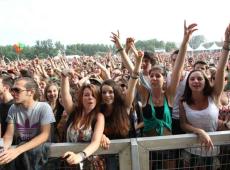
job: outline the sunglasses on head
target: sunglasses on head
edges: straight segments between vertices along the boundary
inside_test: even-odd
[[[25,90],[18,88],[14,87],[16,88],[12,88],[9,90],[13,93],[17,93],[18,94],[24,91],[27,91],[27,89],[23,89]]]

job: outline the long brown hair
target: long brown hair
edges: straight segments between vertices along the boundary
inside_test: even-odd
[[[99,112],[99,90],[95,85],[91,84],[85,84],[80,88],[77,99],[77,106],[75,112],[73,123],[73,126],[76,127],[80,122],[80,125],[84,125],[83,129],[88,129],[86,128],[92,127],[93,129],[92,125],[96,122],[96,116]],[[85,89],[87,89],[87,88],[91,90],[93,97],[95,97],[96,101],[96,105],[91,112],[87,114],[83,114],[83,108],[84,110],[83,101],[83,94]]]
[[[203,95],[206,96],[211,96],[212,92],[213,92],[213,88],[212,88],[208,79],[204,73],[200,70],[192,70],[189,74],[187,78],[185,88],[184,93],[182,97],[182,101],[184,101],[189,105],[194,104],[194,100],[192,98],[192,91],[189,85],[189,81],[191,74],[195,72],[199,72],[203,75],[205,82],[204,88],[203,91]]]
[[[130,120],[127,112],[127,108],[125,104],[126,103],[124,97],[122,93],[121,88],[115,81],[111,80],[106,80],[102,83],[101,88],[105,85],[112,87],[114,94],[114,100],[113,105],[112,112],[110,115],[106,115],[105,111],[107,106],[104,104],[101,105],[101,112],[104,113],[106,122],[105,123],[105,127],[104,134],[108,136],[110,135],[113,136],[120,136],[127,137],[128,134],[130,129]],[[102,89],[101,92],[102,94]]]

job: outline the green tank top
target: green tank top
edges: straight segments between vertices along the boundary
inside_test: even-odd
[[[152,115],[151,118],[147,118],[143,117],[144,123],[144,127],[143,132],[147,132],[153,129],[155,129],[158,135],[160,136],[164,135],[163,134],[164,127],[168,128],[170,131],[172,128],[172,122],[170,110],[165,96],[164,99],[164,111],[163,118],[162,120],[158,119],[157,120],[156,113],[154,107],[154,105],[152,99],[152,95],[150,94],[149,98],[150,98],[151,114]],[[145,107],[148,105],[149,105],[149,100],[148,98],[147,105]]]

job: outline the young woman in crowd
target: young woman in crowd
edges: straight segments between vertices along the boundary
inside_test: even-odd
[[[100,145],[101,138],[104,130],[104,126],[105,122],[103,114],[99,112],[99,90],[95,85],[91,84],[83,84],[79,91],[76,104],[73,103],[72,97],[70,94],[69,77],[68,73],[63,71],[62,77],[61,88],[61,94],[64,107],[67,113],[70,114],[69,119],[67,123],[67,142],[91,142],[82,152],[76,153],[70,151],[66,152],[63,157],[69,156],[66,159],[69,164],[77,164],[84,160],[96,151]],[[87,159],[83,166],[89,166],[89,161],[88,163]]]
[[[172,123],[171,113],[175,95],[176,89],[180,80],[181,74],[183,70],[183,67],[186,53],[188,42],[192,34],[196,30],[196,24],[192,24],[187,27],[185,21],[184,26],[184,37],[180,48],[179,53],[174,65],[171,76],[171,82],[169,86],[165,86],[166,75],[164,69],[160,66],[154,66],[150,69],[149,74],[151,89],[150,90],[141,84],[138,89],[138,93],[140,94],[143,107],[144,131],[144,136],[152,136],[171,135]],[[124,51],[119,52],[125,61],[126,65],[130,65],[131,62]],[[171,161],[172,162],[168,161],[165,168],[171,167],[175,167],[175,162]],[[117,42],[117,46],[120,46],[121,42]],[[135,52],[134,47],[132,52]],[[168,153],[165,155],[169,155]]]
[[[140,52],[135,53],[136,63],[133,72],[132,72],[128,83],[128,87],[125,94],[122,93],[121,86],[113,80],[109,79],[104,81],[101,86],[101,98],[102,102],[101,107],[101,111],[105,117],[105,126],[104,135],[101,144],[103,147],[107,147],[108,142],[107,144],[106,140],[107,138],[112,139],[122,139],[130,137],[130,129],[131,127],[129,114],[135,94],[135,89],[139,76],[140,69],[143,56],[143,52],[139,51]],[[118,168],[118,163],[114,155],[104,157],[106,158],[106,167],[112,170]],[[119,34],[112,33],[111,39],[116,45],[119,40]],[[125,51],[120,45],[118,51]]]
[[[219,153],[219,147],[214,147],[211,139],[207,132],[211,132],[219,130],[225,130],[229,128],[229,123],[218,119],[219,112],[219,108],[221,105],[220,98],[223,91],[224,85],[224,78],[226,65],[228,58],[229,53],[230,35],[230,25],[226,28],[225,35],[225,39],[223,47],[222,55],[219,60],[216,72],[214,82],[212,87],[209,81],[205,74],[200,70],[195,70],[191,71],[188,77],[182,101],[180,105],[180,120],[181,128],[186,132],[191,132],[196,134],[200,142],[203,147],[187,149],[184,153],[188,159],[184,161],[191,166],[208,164],[206,169],[212,169],[213,161],[213,156],[220,154]]]
[[[61,119],[64,109],[64,108],[61,104],[59,100],[59,86],[58,84],[53,82],[49,82],[46,86],[46,87],[44,91],[44,95],[47,102],[48,102],[52,109],[55,117],[56,121],[53,125],[52,127],[51,140],[51,141],[57,143],[55,142],[60,142],[62,141],[61,136],[62,135],[58,133],[57,124],[58,126],[59,122]]]

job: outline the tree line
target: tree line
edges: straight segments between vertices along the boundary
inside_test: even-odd
[[[12,45],[0,46],[0,55],[6,57],[11,60],[17,59],[18,57],[23,58],[32,59],[36,57],[42,58],[46,58],[48,56],[55,56],[61,53],[63,55],[81,55],[79,56],[86,55],[92,56],[95,55],[101,55],[108,52],[108,51],[115,52],[115,47],[111,45],[99,44],[80,44],[80,43],[68,45],[64,46],[60,41],[54,42],[50,39],[46,40],[38,41],[36,41],[34,46],[25,46],[22,51],[18,54],[17,54]],[[154,52],[159,49],[164,50],[167,52],[169,52],[177,48],[176,43],[174,42],[168,42],[160,41],[156,39],[150,39],[152,40],[148,40],[142,41],[140,40],[135,43],[135,46],[139,49],[146,51]],[[192,38],[190,42],[190,46],[195,49],[196,48],[200,45],[200,44],[205,42],[205,37],[201,35],[197,35]]]

